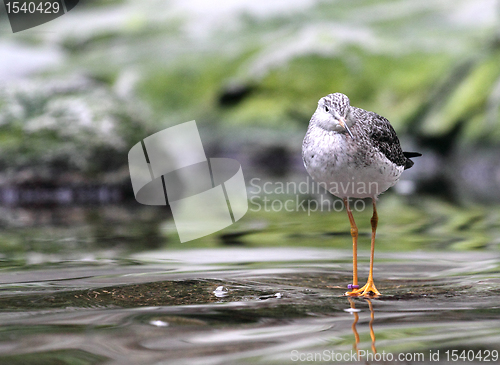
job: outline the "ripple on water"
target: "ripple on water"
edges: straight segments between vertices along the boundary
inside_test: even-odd
[[[80,268],[85,276],[63,268],[45,269],[38,275],[36,271],[1,274],[0,284],[4,294],[0,299],[0,345],[0,361],[25,361],[35,354],[51,359],[62,356],[69,359],[106,358],[118,363],[133,360],[149,363],[163,363],[169,359],[178,363],[231,363],[245,361],[260,363],[292,363],[292,354],[361,351],[395,353],[440,351],[442,356],[447,349],[500,350],[500,306],[497,299],[500,292],[499,259],[490,253],[381,253],[377,255],[375,278],[384,295],[377,299],[348,299],[342,295],[350,278],[350,252],[324,249],[251,249],[237,248],[216,250],[207,256],[206,250],[174,251],[137,255],[132,266]],[[367,272],[367,256],[360,255],[360,279],[365,279]],[[77,349],[85,344],[85,353]],[[44,285],[37,285],[37,277]]]

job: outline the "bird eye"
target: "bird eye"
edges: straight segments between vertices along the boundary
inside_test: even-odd
[[[324,108],[325,112],[329,112],[330,110],[328,106],[324,106]]]

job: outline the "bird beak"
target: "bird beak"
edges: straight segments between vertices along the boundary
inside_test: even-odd
[[[354,139],[354,137],[347,125],[345,121],[345,118],[340,118],[339,120],[339,124],[345,129],[346,129],[350,136]]]

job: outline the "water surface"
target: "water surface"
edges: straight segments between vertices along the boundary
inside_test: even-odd
[[[476,353],[500,349],[500,306],[498,300],[500,289],[499,255],[488,252],[385,252],[377,255],[375,278],[382,297],[375,299],[349,299],[342,295],[351,279],[350,251],[318,248],[279,248],[229,248],[155,251],[131,255],[129,261],[66,262],[28,270],[6,270],[0,276],[2,295],[0,299],[0,350],[2,363],[169,364],[293,363],[319,352],[328,363],[328,354],[360,354],[365,358],[371,354],[424,354],[426,360],[437,351],[444,362],[448,350],[472,350]],[[368,257],[362,252],[360,262],[361,281],[367,277]]]

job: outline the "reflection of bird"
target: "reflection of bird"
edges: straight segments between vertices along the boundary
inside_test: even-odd
[[[348,299],[350,303],[350,309],[346,311],[349,311],[354,315],[354,319],[351,327],[354,335],[355,340],[354,345],[354,350],[356,351],[359,361],[360,359],[360,353],[359,348],[360,338],[356,328],[359,318],[358,310],[356,310],[355,303],[353,299],[349,298]],[[373,327],[374,317],[374,309],[372,304],[369,299],[364,299],[368,302],[370,313],[370,318],[369,327],[370,335],[372,343],[371,342],[371,347],[373,354],[377,354],[377,350],[375,344],[376,339],[375,334]]]
[[[404,169],[410,168],[414,163],[409,158],[420,156],[419,153],[403,152],[395,132],[387,119],[375,113],[351,106],[348,97],[340,93],[334,93],[320,99],[316,110],[311,119],[302,147],[302,156],[306,169],[313,179],[322,185],[331,193],[343,199],[350,222],[353,241],[353,284],[349,284],[347,295],[380,295],[373,282],[373,265],[375,236],[378,219],[376,204],[377,196],[385,191],[396,183]],[[373,203],[370,267],[368,280],[365,286],[359,289],[357,271],[357,245],[358,231],[349,204],[349,198],[371,198]]]

